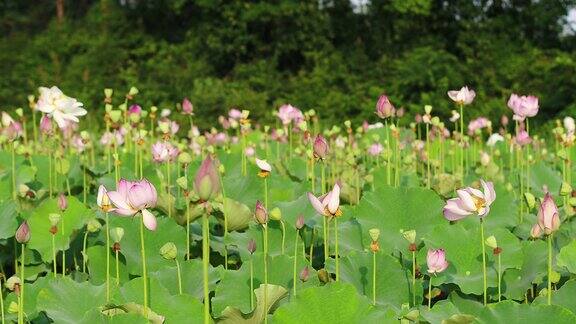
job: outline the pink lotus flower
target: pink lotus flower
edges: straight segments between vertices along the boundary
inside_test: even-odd
[[[480,180],[482,185],[483,191],[470,187],[457,190],[458,198],[453,198],[448,200],[443,210],[444,216],[447,220],[454,221],[464,218],[469,215],[476,214],[481,218],[485,217],[488,213],[490,209],[490,206],[496,198],[496,194],[492,182],[485,182],[484,180]]]
[[[105,212],[109,212],[114,210],[113,208],[106,189],[103,185],[100,185],[98,190],[97,197],[97,204],[100,208],[101,210]]]
[[[241,119],[242,117],[242,112],[239,110],[234,108],[230,110],[228,116],[229,114],[229,118],[230,118],[237,121]]]
[[[468,126],[468,131],[469,135],[473,135],[476,131],[487,127],[491,124],[490,120],[485,117],[480,117],[471,121]]]
[[[332,190],[325,194],[317,198],[310,192],[307,194],[310,202],[314,209],[321,215],[328,217],[334,217],[341,216],[342,213],[339,207],[340,205],[340,188],[338,184],[335,184]]]
[[[392,104],[389,99],[386,95],[381,95],[378,100],[376,106],[376,112],[375,112],[378,116],[379,117],[383,119],[393,116],[395,112],[395,108]]]
[[[538,224],[542,231],[547,235],[548,235],[558,230],[560,225],[559,211],[552,197],[549,192],[547,192],[540,206],[538,213]]]
[[[197,172],[194,182],[194,190],[199,197],[201,201],[208,201],[216,197],[220,191],[220,180],[216,166],[216,162],[209,156],[205,158]]]
[[[509,99],[507,104],[509,108],[513,110],[514,114],[513,119],[519,121],[523,121],[527,117],[534,117],[538,113],[539,107],[538,98],[534,96],[519,96],[515,94],[512,94]]]
[[[383,150],[383,146],[379,143],[375,143],[371,145],[368,150],[368,154],[372,156],[377,156],[381,154]]]
[[[124,135],[122,135],[122,133],[118,131],[113,131],[115,132],[105,132],[102,136],[100,140],[100,143],[105,146],[110,146],[114,145],[121,146],[124,142]]]
[[[60,194],[58,198],[58,206],[61,211],[65,211],[68,207],[68,202],[66,197],[64,194]]]
[[[10,140],[14,140],[22,136],[23,134],[23,130],[22,125],[18,122],[11,122],[3,131],[4,135]]]
[[[313,144],[313,153],[315,157],[321,159],[325,159],[328,153],[328,144],[326,140],[323,136],[319,134],[316,137]]]
[[[184,98],[182,104],[182,110],[183,114],[190,115],[194,115],[193,110],[193,105],[189,99],[188,98]]]
[[[447,269],[449,264],[446,260],[445,253],[444,249],[429,249],[427,255],[427,261],[428,273],[433,274],[442,272]]]
[[[15,234],[15,238],[18,243],[23,244],[28,243],[31,237],[30,228],[27,222],[28,221],[24,221],[18,228]]]
[[[521,130],[517,135],[515,138],[515,141],[518,145],[523,146],[531,143],[532,141],[532,140],[529,135],[525,130]]]
[[[142,213],[144,225],[148,229],[154,231],[157,226],[156,218],[148,209],[156,206],[157,202],[157,192],[155,188],[148,180],[144,179],[137,181],[130,181],[122,179],[118,182],[116,191],[112,191],[108,192],[108,196],[116,208],[114,212],[122,216],[132,216],[139,212]]]
[[[159,141],[152,145],[151,151],[154,162],[161,163],[168,161],[169,157],[168,144],[165,142],[161,142]]]
[[[285,104],[285,105],[280,106],[277,114],[278,117],[281,121],[283,125],[287,125],[291,123],[297,124],[304,119],[304,117],[301,111],[297,108],[289,104]]]
[[[86,148],[86,145],[84,141],[79,135],[75,135],[72,139],[71,145],[80,153],[84,152]]]
[[[245,151],[245,155],[248,157],[253,157],[255,154],[255,150],[253,146],[249,146],[247,147],[246,147]]]
[[[450,98],[451,99],[458,104],[463,105],[467,105],[471,103],[474,99],[476,94],[474,90],[469,89],[467,88],[469,87],[465,86],[458,90],[452,90],[447,92],[447,93]]]

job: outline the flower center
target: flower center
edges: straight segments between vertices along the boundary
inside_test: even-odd
[[[483,210],[486,206],[486,201],[482,198],[472,195],[472,198],[477,211]]]

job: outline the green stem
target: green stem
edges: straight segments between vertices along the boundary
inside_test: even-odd
[[[268,209],[268,188],[267,177],[264,177],[264,204],[266,209]]]
[[[376,270],[377,272],[376,265],[376,253],[374,250],[373,255],[373,262],[372,283],[372,299],[373,305],[376,305]]]
[[[388,121],[389,120],[385,119],[386,139],[386,146],[387,164],[386,168],[387,180],[387,185],[389,186],[391,182],[391,174],[390,155],[391,157],[390,148],[390,130],[388,126]]]
[[[172,205],[171,186],[171,170],[170,166],[171,164],[169,160],[166,163],[167,183],[166,192],[167,190],[168,208],[168,217],[171,218],[172,214]]]
[[[25,245],[21,243],[21,280],[20,295],[21,303],[19,303],[20,309],[21,315],[20,313],[19,319],[23,324],[24,322],[24,307],[25,301],[24,297],[25,279]]]
[[[428,308],[430,311],[431,307],[431,303],[432,297],[431,293],[432,289],[432,276],[429,276],[429,280],[428,295]]]
[[[299,230],[296,230],[295,240],[294,247],[294,251],[293,270],[293,295],[296,296],[296,292],[297,274],[296,276],[297,268],[297,258],[298,244],[299,234]]]
[[[551,305],[552,285],[551,279],[552,275],[552,243],[553,233],[549,234],[547,239],[548,247],[548,272],[547,301],[548,305]]]
[[[181,271],[179,261],[176,259],[177,275],[178,281],[179,295],[182,295],[182,286]]]
[[[66,248],[64,247],[62,251],[62,277],[65,277],[66,271]],[[61,231],[63,236],[65,237],[65,226],[64,217],[61,218],[61,223],[62,229]]]
[[[1,277],[0,275],[0,304],[1,322],[3,324],[5,324],[4,304],[3,294],[2,287],[4,287],[4,283],[2,281],[3,276],[4,278],[4,274],[3,272]]]
[[[250,309],[253,310],[254,308],[254,284],[253,265],[253,259],[251,254],[250,259]]]
[[[285,239],[286,233],[285,224],[283,220],[280,220],[281,227],[282,233],[282,237],[281,254],[283,255],[285,251]]]
[[[116,286],[118,287],[120,283],[119,272],[119,252],[117,249],[115,252],[116,270]]]
[[[11,153],[12,161],[11,159],[12,175],[12,189],[13,189],[12,193],[12,197],[15,202],[17,198],[16,178],[15,156],[15,143],[13,140],[11,147]]]
[[[53,272],[54,278],[56,278],[57,272],[57,266],[56,253],[55,240],[55,236],[56,235],[52,234],[52,246],[53,264]]]
[[[412,251],[412,291],[413,307],[416,307],[416,290],[415,292],[416,284],[416,256],[415,251]]]
[[[501,279],[502,275],[501,268],[501,253],[499,253],[498,256],[498,302],[502,301],[501,300]]]
[[[268,229],[267,224],[264,224],[263,226],[264,232],[263,230],[264,240],[264,252],[263,256],[264,260],[264,312],[264,317],[265,323],[267,323],[268,297],[268,243]]]
[[[427,188],[430,189],[431,185],[431,167],[430,163],[431,155],[430,149],[429,130],[429,125],[430,124],[426,123],[426,155],[427,175]]]
[[[335,257],[336,275],[336,282],[340,281],[339,280],[339,253],[338,234],[338,221],[336,217],[334,219],[334,224],[335,230],[334,228],[335,242]]]
[[[110,252],[110,231],[109,214],[107,211],[105,215],[106,221],[106,299],[108,303],[110,300]]]
[[[208,278],[209,260],[210,256],[209,236],[209,223],[208,212],[205,212],[203,216],[203,222],[202,226],[203,240],[202,244],[203,256],[202,260],[203,262],[203,280],[204,302],[204,323],[206,324],[210,323],[210,306],[209,295]]]
[[[144,317],[148,319],[148,295],[147,284],[148,286],[147,280],[146,257],[145,249],[144,232],[144,225],[143,214],[142,217],[140,224],[140,235],[141,251],[142,267],[143,275],[143,283],[144,305]]]
[[[481,242],[482,252],[482,256],[483,284],[483,304],[487,306],[487,283],[486,262],[486,258],[484,233],[484,224],[482,219],[480,220],[481,234]]]
[[[82,254],[83,252],[82,259],[82,272],[85,273],[86,273],[86,265],[87,257],[86,253],[87,245],[87,240],[89,232],[86,229],[83,240],[83,247]]]
[[[460,112],[460,148],[461,152],[460,159],[460,165],[462,173],[461,176],[462,182],[464,178],[464,126],[464,119],[463,108],[463,104],[459,104]]]

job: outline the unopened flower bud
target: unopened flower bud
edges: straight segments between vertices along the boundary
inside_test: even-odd
[[[160,252],[163,258],[168,260],[172,260],[176,259],[177,255],[177,249],[176,245],[172,242],[168,242],[161,247]]]
[[[23,244],[27,243],[30,239],[31,236],[30,231],[29,224],[28,226],[27,221],[24,221],[18,228],[15,234],[15,238],[17,242]]]
[[[304,282],[308,281],[309,277],[309,273],[310,273],[308,266],[305,266],[301,271],[299,275],[299,277],[302,282]]]
[[[540,238],[542,235],[542,230],[538,224],[534,224],[532,228],[531,227],[530,236],[535,239],[538,238]]]
[[[266,209],[260,201],[258,201],[257,200],[255,209],[255,213],[254,213],[256,221],[260,224],[267,224],[269,219],[267,210]]]
[[[269,214],[271,220],[280,221],[282,218],[282,214],[281,210],[277,207],[276,207],[272,209]]]
[[[296,222],[295,226],[297,230],[301,230],[304,227],[305,223],[304,215],[300,214],[297,219]]]
[[[250,242],[249,240],[247,248],[250,254],[253,254],[256,250],[256,243],[254,239],[250,239]]]
[[[320,282],[325,284],[329,282],[330,281],[330,277],[328,272],[323,268],[317,272],[318,277],[320,281]]]
[[[66,197],[64,194],[60,194],[58,198],[58,206],[61,211],[65,211],[68,207],[68,202]]]

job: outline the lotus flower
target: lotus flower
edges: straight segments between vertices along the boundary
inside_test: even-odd
[[[319,134],[316,137],[313,144],[313,152],[315,157],[321,159],[325,159],[328,153],[328,144],[326,140],[323,136]]]
[[[86,116],[87,112],[83,107],[82,109],[83,104],[74,99],[63,94],[61,90],[55,86],[50,88],[42,87],[39,88],[40,95],[36,105],[36,109],[47,114],[53,118],[60,128],[64,128],[68,121],[79,122],[78,116]]]
[[[220,190],[220,180],[216,166],[216,162],[209,156],[205,158],[197,172],[194,182],[194,190],[199,197],[201,201],[208,201],[214,198],[219,194]]]
[[[161,163],[168,161],[170,157],[169,152],[169,147],[168,149],[169,143],[159,141],[152,145],[151,151],[154,162]]]
[[[574,119],[574,118],[568,116],[563,119],[563,124],[565,129],[568,134],[574,134],[576,130],[576,125]]]
[[[472,135],[477,131],[484,128],[491,126],[491,124],[490,120],[485,117],[480,117],[471,121],[468,126],[468,131],[469,135]]]
[[[448,200],[443,210],[444,216],[447,220],[454,221],[464,218],[469,215],[476,214],[481,218],[485,217],[489,213],[490,205],[494,202],[496,195],[492,182],[485,182],[484,180],[480,180],[482,185],[483,191],[470,187],[457,190],[458,198],[453,198]]]
[[[433,274],[442,272],[447,269],[449,264],[446,260],[445,253],[444,249],[429,249],[427,255],[427,261],[428,273]]]
[[[381,154],[383,150],[383,146],[379,143],[375,143],[371,145],[368,150],[368,154],[372,156],[377,156]]]
[[[52,122],[51,118],[47,115],[43,115],[40,122],[40,127],[39,127],[42,134],[48,135],[52,134]]]
[[[242,112],[239,110],[234,108],[229,111],[229,115],[228,113],[230,119],[238,121],[239,120],[242,118]]]
[[[529,135],[525,130],[521,130],[517,135],[515,138],[516,143],[521,146],[523,146],[531,143],[532,141],[532,140]]]
[[[283,125],[287,125],[291,123],[297,124],[304,119],[304,117],[301,111],[297,108],[289,104],[285,104],[287,105],[282,105],[279,109],[277,115],[278,117],[281,121]]]
[[[193,105],[189,99],[188,98],[184,98],[182,104],[182,110],[183,114],[190,115],[194,115],[193,110]]]
[[[392,104],[389,99],[386,95],[381,95],[378,100],[376,106],[376,112],[375,112],[378,116],[379,117],[383,119],[393,116],[395,112],[395,108]]]
[[[452,115],[449,120],[452,122],[455,122],[459,120],[460,118],[460,114],[455,110],[453,110],[451,111]]]
[[[497,133],[493,133],[489,138],[487,141],[487,146],[492,147],[493,147],[499,142],[504,141],[504,137],[501,135]]]
[[[534,117],[538,113],[539,107],[538,98],[534,96],[519,96],[515,94],[512,94],[509,99],[507,104],[509,108],[513,110],[514,114],[513,119],[519,121],[523,121],[527,117]]]
[[[260,170],[260,171],[258,174],[258,176],[263,177],[263,178],[268,176],[270,173],[272,169],[270,164],[265,160],[263,160],[256,158],[255,160],[256,164]]]
[[[308,193],[308,197],[310,202],[316,211],[321,215],[328,217],[337,217],[343,215],[339,207],[340,205],[340,188],[338,184],[335,184],[332,190],[326,194],[319,197],[315,197],[312,193]]]
[[[30,228],[27,222],[28,221],[24,221],[18,228],[15,234],[15,238],[18,243],[23,244],[27,243],[30,239],[31,235],[30,230]]]
[[[143,221],[146,228],[153,231],[155,230],[157,225],[155,216],[147,209],[156,207],[157,199],[157,192],[154,186],[149,181],[145,179],[138,181],[130,181],[122,179],[118,182],[116,191],[112,191],[108,192],[108,196],[116,208],[114,212],[122,216],[132,216],[139,212],[141,212],[143,216]]]
[[[263,225],[268,223],[269,217],[268,212],[264,206],[260,201],[257,201],[256,203],[254,216],[256,220],[258,223]]]
[[[540,206],[538,214],[538,225],[546,235],[548,235],[558,230],[560,225],[559,211],[552,197],[548,191],[545,196]]]
[[[474,90],[469,89],[467,88],[469,87],[465,86],[460,89],[461,90],[456,90],[448,91],[447,93],[450,98],[451,99],[458,104],[462,105],[466,105],[471,104],[474,99],[476,94]]]

